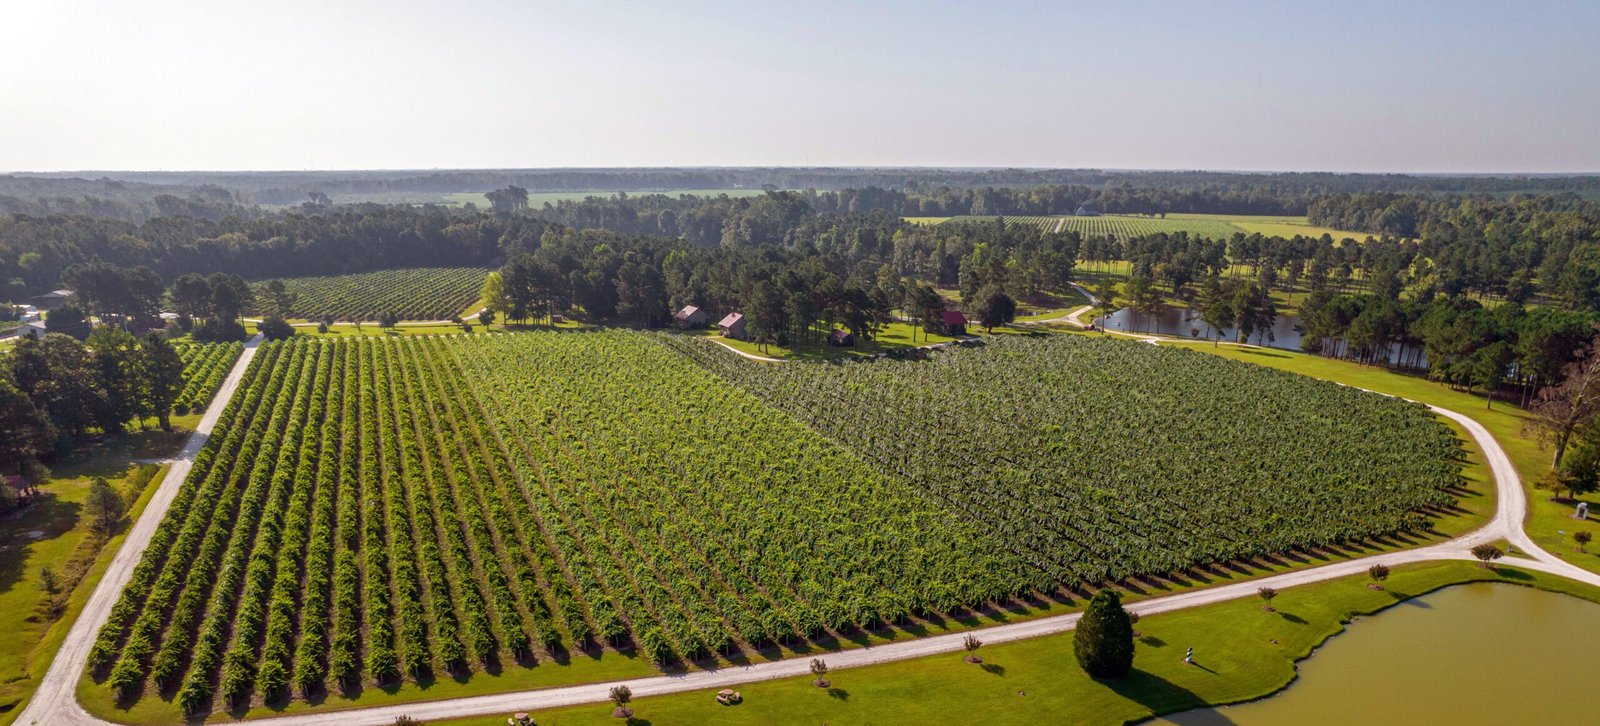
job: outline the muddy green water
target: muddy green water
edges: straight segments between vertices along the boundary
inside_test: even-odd
[[[1192,726],[1281,724],[1600,724],[1600,712],[1591,683],[1597,665],[1595,644],[1600,641],[1600,605],[1569,596],[1516,586],[1479,583],[1448,588],[1355,621],[1300,665],[1298,679],[1276,697],[1237,706],[1187,712],[1159,722]]]

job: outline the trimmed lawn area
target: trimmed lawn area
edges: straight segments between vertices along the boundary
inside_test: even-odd
[[[1289,351],[1175,341],[1163,344],[1174,345],[1378,391],[1451,409],[1469,416],[1489,430],[1511,458],[1528,495],[1530,512],[1525,528],[1534,541],[1552,554],[1593,572],[1600,572],[1600,555],[1595,552],[1578,552],[1570,535],[1579,529],[1600,535],[1595,513],[1587,522],[1572,519],[1576,501],[1570,504],[1551,501],[1550,493],[1533,489],[1532,483],[1549,469],[1550,453],[1542,448],[1535,439],[1523,435],[1524,412],[1508,402],[1497,402],[1489,409],[1485,397],[1456,390],[1420,376],[1392,372],[1387,369]],[[1600,510],[1600,495],[1590,494],[1579,498]]]
[[[1274,602],[1277,613],[1263,612],[1259,600],[1248,598],[1147,617],[1139,621],[1134,673],[1119,682],[1094,681],[1081,672],[1073,654],[1072,632],[981,647],[982,665],[965,663],[960,652],[830,672],[831,689],[815,688],[808,677],[754,683],[739,687],[745,703],[730,707],[720,706],[709,691],[637,699],[631,704],[639,721],[656,724],[879,723],[1123,723],[1208,705],[1235,703],[1265,696],[1287,686],[1295,677],[1295,662],[1306,657],[1353,616],[1374,613],[1416,596],[1463,582],[1494,581],[1535,586],[1600,602],[1600,592],[1559,578],[1501,568],[1485,569],[1469,563],[1447,562],[1395,568],[1383,591],[1368,589],[1365,575],[1283,590]],[[540,725],[617,723],[607,702],[533,713]],[[429,724],[502,724],[509,713]],[[1194,647],[1196,667],[1182,663],[1186,648]]]
[[[0,724],[8,724],[20,714],[26,697],[31,694],[120,546],[128,525],[139,517],[167,466],[129,464],[129,453],[141,443],[138,439],[108,446],[92,454],[58,465],[53,479],[42,488],[43,498],[25,510],[0,520],[0,710]],[[119,532],[104,542],[92,533],[83,509],[92,478],[104,475],[129,503],[126,519]],[[59,618],[41,617],[37,609],[46,598],[41,585],[41,570],[48,566],[71,588]]]

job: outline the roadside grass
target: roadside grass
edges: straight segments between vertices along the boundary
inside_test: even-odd
[[[42,487],[44,499],[26,510],[0,520],[0,726],[15,719],[49,667],[62,642],[121,545],[128,527],[143,511],[168,466],[132,465],[127,454],[136,446],[114,446],[58,465],[50,482]],[[122,529],[97,547],[83,507],[93,477],[104,475],[129,503]],[[60,577],[69,578],[78,567],[83,575],[72,588],[60,616],[52,620],[37,614],[44,597],[40,574],[43,567],[51,567]]]
[[[1485,397],[1456,390],[1418,375],[1398,373],[1382,368],[1283,350],[1214,345],[1185,341],[1174,341],[1169,344],[1391,394],[1454,410],[1478,421],[1494,436],[1511,459],[1523,484],[1529,503],[1529,516],[1524,526],[1530,538],[1553,555],[1590,571],[1600,573],[1600,552],[1578,552],[1572,537],[1573,531],[1584,530],[1600,536],[1599,511],[1584,522],[1572,518],[1577,501],[1588,501],[1591,508],[1600,508],[1600,494],[1584,495],[1571,502],[1554,502],[1549,492],[1534,489],[1532,484],[1549,469],[1550,455],[1535,439],[1522,435],[1526,413],[1509,402],[1498,401],[1489,409]]]
[[[1265,613],[1253,597],[1149,616],[1139,620],[1134,672],[1121,681],[1096,681],[1083,673],[1074,657],[1072,632],[980,647],[983,665],[965,663],[960,652],[828,672],[831,689],[814,688],[809,676],[739,685],[744,703],[729,707],[720,706],[709,691],[640,698],[633,701],[637,722],[657,724],[880,723],[945,724],[1125,723],[1201,707],[1253,700],[1281,690],[1295,678],[1295,666],[1354,617],[1375,613],[1404,601],[1455,584],[1486,581],[1532,586],[1600,602],[1600,591],[1557,577],[1500,567],[1489,570],[1464,561],[1397,566],[1381,591],[1368,588],[1368,577],[1355,576],[1283,590],[1273,602],[1278,612]],[[616,723],[609,703],[596,703],[532,713],[540,725]],[[506,714],[428,722],[434,726],[505,723]],[[1194,648],[1196,666],[1182,662],[1188,647]],[[597,686],[597,701],[606,694]]]

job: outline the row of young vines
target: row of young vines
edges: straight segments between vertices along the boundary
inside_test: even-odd
[[[177,351],[184,365],[182,377],[183,386],[173,405],[174,411],[180,415],[192,412],[198,413],[203,411],[221,386],[226,376],[243,351],[243,342],[221,342],[217,343],[189,343],[177,345]]]

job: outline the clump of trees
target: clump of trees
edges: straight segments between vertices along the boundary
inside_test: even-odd
[[[1085,672],[1096,678],[1120,678],[1126,676],[1132,667],[1134,652],[1134,639],[1131,619],[1121,604],[1119,596],[1112,590],[1101,590],[1094,595],[1077,626],[1074,641],[1074,649],[1078,662]]]
[[[204,341],[229,341],[246,339],[247,334],[238,318],[254,303],[254,293],[249,284],[237,274],[216,273],[209,276],[190,273],[175,278],[169,296],[182,325],[186,320],[194,339]],[[280,310],[287,310],[290,300]]]
[[[48,334],[42,338],[24,337],[17,342],[0,377],[0,418],[5,424],[5,435],[0,437],[0,467],[17,467],[19,472],[38,459],[69,450],[91,432],[118,433],[130,422],[155,417],[163,429],[170,430],[169,412],[182,390],[182,359],[164,336],[153,333],[140,338],[111,328],[98,328],[84,343],[66,335]]]

